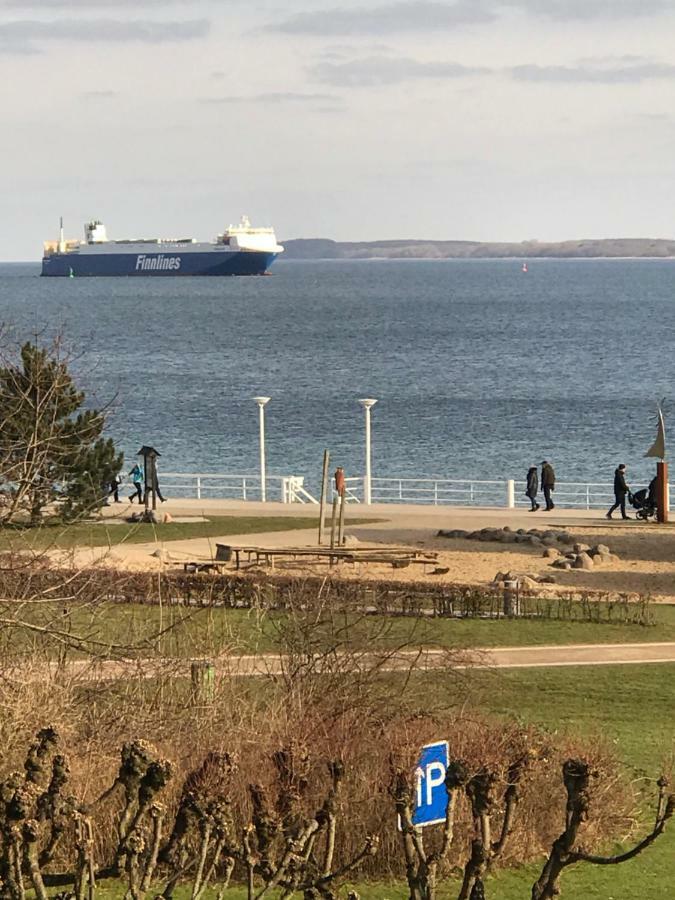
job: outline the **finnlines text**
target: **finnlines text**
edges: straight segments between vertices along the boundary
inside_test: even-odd
[[[165,257],[162,255],[149,257],[144,254],[137,255],[135,270],[176,270],[180,269],[181,263],[181,257]]]

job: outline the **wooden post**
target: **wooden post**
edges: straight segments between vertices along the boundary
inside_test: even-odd
[[[152,478],[151,486],[152,492],[152,508],[154,512],[157,507],[156,488],[157,482],[156,461],[153,455],[151,460]]]
[[[328,484],[328,475],[330,455],[329,450],[324,450],[323,463],[322,483],[320,501],[320,511],[318,535],[318,543],[320,547],[323,541],[325,506],[327,496]]]
[[[668,473],[668,463],[660,460],[657,464],[657,519],[659,523],[667,523],[669,519],[669,496]]]
[[[338,546],[343,547],[344,537],[345,504],[345,493],[343,489],[340,495],[338,539]]]
[[[336,533],[336,527],[339,497],[337,494],[333,500],[332,510],[331,527],[331,534],[330,545],[331,549],[335,549]],[[332,563],[332,557],[331,559],[331,565]]]
[[[196,660],[191,663],[192,704],[201,706],[212,702],[214,697],[215,675],[215,664],[210,660]]]
[[[151,464],[150,458],[148,456],[144,456],[143,460],[144,478],[144,496],[143,500],[145,508],[146,517],[149,510],[149,474],[148,469]]]

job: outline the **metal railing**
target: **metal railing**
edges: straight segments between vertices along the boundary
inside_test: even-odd
[[[251,500],[261,500],[261,475],[246,475],[211,473],[184,473],[162,472],[160,476],[161,487],[168,496],[194,498],[198,499],[207,498]],[[301,476],[266,476],[265,481],[267,501],[287,503],[310,503],[314,504],[318,502],[307,490],[304,486],[305,479]]]
[[[477,506],[491,508],[524,508],[530,505],[525,495],[525,482],[510,479],[496,480],[471,480],[431,478],[372,477],[371,482],[372,503],[399,504]],[[209,473],[200,474],[164,472],[159,476],[162,489],[168,496],[179,497],[250,500],[261,500],[261,475]],[[572,509],[607,509],[615,501],[611,483],[583,482],[557,482],[553,496],[556,507]],[[266,476],[266,498],[273,502],[318,504],[317,498],[305,487],[305,478],[301,476]],[[346,478],[346,499],[352,503],[364,503],[364,477],[356,476]],[[543,495],[540,491],[538,500],[542,503]],[[671,507],[674,498],[670,493]]]
[[[450,505],[517,508],[528,508],[531,502],[525,496],[526,482],[508,479],[490,481],[447,479],[372,477],[371,482],[372,503],[387,503],[433,505]],[[581,509],[607,509],[614,501],[613,485],[609,483],[585,482],[557,482],[553,494],[554,503],[562,508]],[[362,503],[364,494],[362,477],[351,477],[346,479],[348,501]],[[540,490],[538,499],[543,506],[543,494]]]

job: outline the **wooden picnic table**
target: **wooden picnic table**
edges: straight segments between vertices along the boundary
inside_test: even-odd
[[[255,546],[233,546],[216,544],[216,562],[227,563],[234,554],[236,570],[240,570],[242,554],[246,554],[249,564],[254,558],[257,565],[263,559],[265,564],[274,566],[275,559],[284,558],[313,557],[319,559],[328,559],[330,566],[336,561],[363,562],[392,562],[406,559],[423,564],[436,562],[438,554],[434,552],[429,552],[416,548],[390,548],[381,546],[373,547],[330,548],[286,547],[270,548]]]

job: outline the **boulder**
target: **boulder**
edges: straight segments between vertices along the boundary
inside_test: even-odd
[[[600,554],[610,554],[611,552],[609,547],[603,544],[598,544],[593,548]]]
[[[542,545],[542,541],[540,537],[533,535],[529,535],[528,538],[528,543],[534,546],[540,546]]]
[[[594,569],[594,563],[592,558],[585,552],[580,552],[577,556],[573,564],[573,569],[579,569],[588,571]]]
[[[582,553],[586,553],[590,550],[590,546],[586,544],[582,543],[574,543],[573,550],[578,554]]]
[[[550,575],[543,575],[538,579],[540,584],[557,584],[556,579],[554,575],[548,574]]]
[[[571,545],[574,543],[574,538],[569,534],[565,532],[560,532],[562,533],[558,533],[557,538],[559,542]]]
[[[516,531],[516,534],[520,535],[527,534],[526,529],[522,528],[518,528]]]
[[[535,588],[539,582],[538,580],[528,575],[521,575],[518,579],[520,586],[526,588]]]
[[[553,561],[552,566],[557,569],[566,570],[570,570],[572,567],[572,562],[562,557]]]
[[[348,547],[353,546],[357,546],[360,542],[357,536],[350,534],[348,534],[343,537],[343,545]]]
[[[511,532],[512,530],[509,525],[505,526],[502,529],[503,532]]]
[[[543,554],[543,558],[551,559],[555,559],[560,558],[561,554],[560,550],[550,547],[545,550]]]

